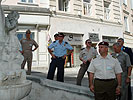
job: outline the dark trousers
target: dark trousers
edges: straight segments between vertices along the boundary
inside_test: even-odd
[[[132,96],[131,85],[131,81],[128,86],[128,100],[132,100]]]
[[[95,78],[94,83],[94,89],[95,93],[94,91],[95,99],[96,100],[115,100],[116,96],[115,93],[117,84],[116,80],[104,81],[96,80]]]
[[[81,86],[81,83],[84,76],[89,66],[90,62],[85,63],[87,64],[81,64],[80,67],[77,77],[77,83],[76,84]]]
[[[57,81],[64,82],[64,69],[65,59],[64,59],[60,57],[61,58],[52,58],[52,60],[50,64],[49,71],[48,72],[47,79],[49,79],[53,80],[56,68],[57,66]]]

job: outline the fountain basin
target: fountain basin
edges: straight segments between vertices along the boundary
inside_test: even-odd
[[[0,86],[0,100],[20,100],[27,96],[30,92],[32,87],[32,82],[29,80],[25,80],[24,82],[18,85],[12,85],[4,86]]]

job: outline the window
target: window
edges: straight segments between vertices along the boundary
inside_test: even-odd
[[[125,29],[126,32],[129,32],[128,19],[128,17],[124,17],[124,21]]]
[[[110,3],[108,2],[104,2],[104,17],[105,19],[109,19],[110,17],[110,8],[109,7]]]
[[[127,0],[123,0],[123,4],[127,5]]]
[[[92,1],[90,0],[83,0],[83,2],[91,3],[90,2]]]
[[[26,0],[21,0],[21,2],[26,2]]]
[[[109,17],[110,9],[105,7],[104,8],[104,17],[105,19],[109,19]]]
[[[83,0],[83,9],[84,15],[91,15],[91,7],[90,0]]]
[[[21,0],[21,2],[30,3],[34,3],[33,0]]]
[[[17,32],[17,36],[20,41],[22,38],[26,38],[26,36],[25,32]],[[32,32],[30,37],[32,38],[30,39],[34,39],[34,32]]]
[[[70,0],[59,0],[59,10],[62,11],[69,12],[70,10]]]
[[[28,0],[29,3],[33,3],[33,0]]]

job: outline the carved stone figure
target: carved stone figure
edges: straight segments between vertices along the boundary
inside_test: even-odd
[[[21,64],[23,60],[23,57],[19,51],[20,47],[21,47],[20,43],[16,35],[16,33],[18,22],[19,14],[15,11],[10,11],[12,12],[8,14],[7,17],[5,17],[1,6],[1,1],[3,0],[0,0],[0,56],[1,54],[0,59],[0,100],[19,100],[23,98],[29,94],[31,90],[32,82],[27,80],[26,79],[26,74],[25,70],[21,69]],[[10,92],[13,91],[14,93]]]
[[[20,47],[20,44],[18,38],[16,36],[16,32],[19,15],[16,11],[11,11],[13,12],[9,13],[5,19],[5,26],[6,32],[5,30],[6,35],[6,38],[3,49],[2,50],[2,57],[0,61],[0,64],[3,66],[0,66],[0,68],[2,72],[0,72],[0,85],[4,85],[19,84],[23,82],[25,79],[26,81],[26,76],[25,71],[20,68],[22,67],[20,67],[23,60],[23,57],[19,51]]]

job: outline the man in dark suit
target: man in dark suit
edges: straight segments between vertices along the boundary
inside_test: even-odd
[[[121,50],[125,52],[129,55],[131,64],[133,67],[133,53],[131,49],[131,48],[123,46],[124,42],[124,39],[123,38],[119,38],[117,42],[121,45]],[[132,94],[131,87],[131,83],[130,81],[128,88],[128,100],[132,100]],[[131,76],[127,76],[130,78],[131,78]]]

